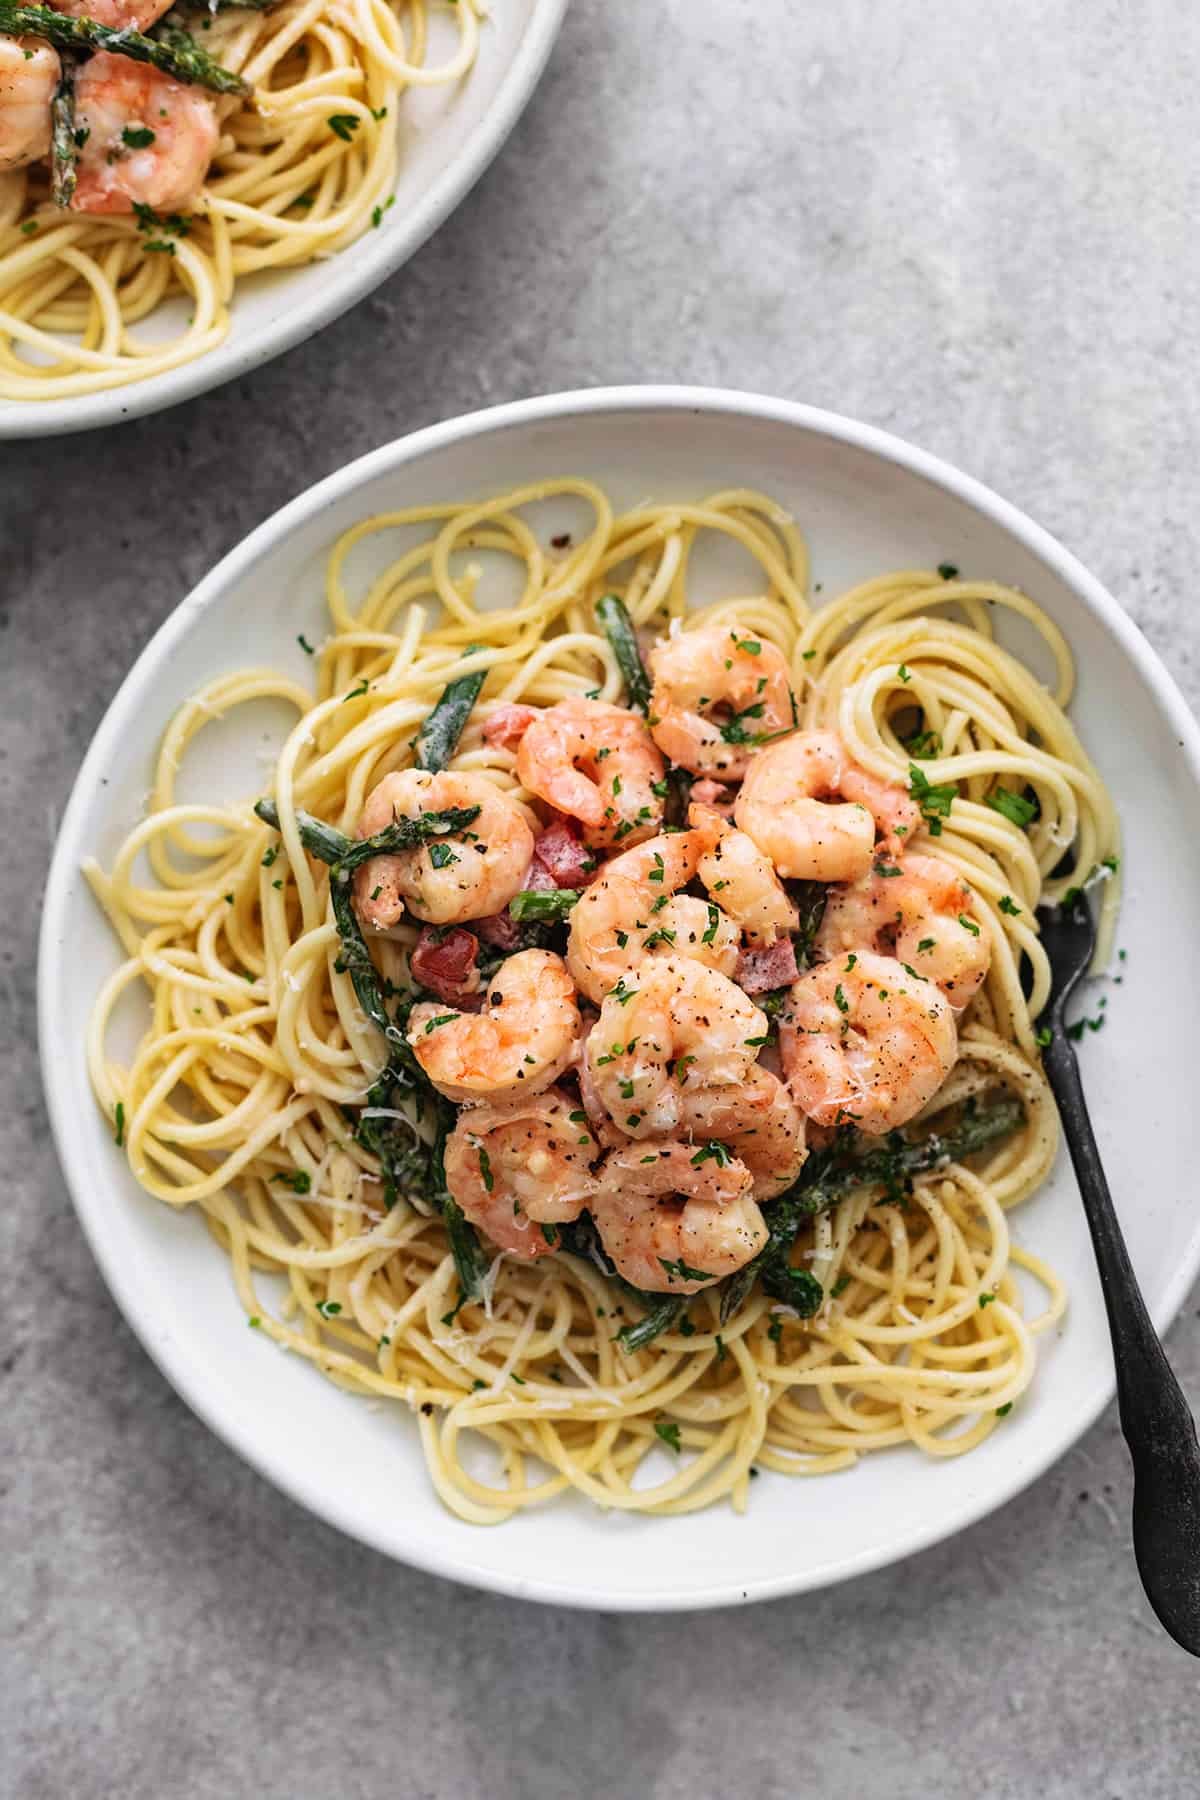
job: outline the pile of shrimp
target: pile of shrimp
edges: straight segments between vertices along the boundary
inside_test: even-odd
[[[1033,1380],[1035,1336],[1063,1313],[1055,1274],[1010,1237],[1005,1212],[1042,1182],[1057,1152],[1057,1121],[1038,1053],[1036,1021],[1048,976],[1035,925],[1038,900],[1117,858],[1112,806],[1065,719],[1070,660],[1048,621],[1016,591],[914,571],[882,578],[809,615],[800,536],[769,499],[740,491],[615,517],[600,489],[565,479],[462,508],[429,508],[367,520],[339,540],[328,569],[332,635],[316,648],[317,689],[262,669],[221,676],[182,710],[164,738],[149,814],[93,885],[130,954],[99,1003],[89,1049],[94,1086],[141,1186],[173,1205],[197,1204],[226,1250],[250,1324],[350,1389],[412,1406],[435,1490],[461,1518],[491,1524],[573,1489],[605,1506],[668,1513],[748,1498],[755,1469],[821,1474],[893,1443],[956,1456],[992,1432]],[[418,1190],[387,1209],[378,1160],[352,1123],[373,1111],[400,1137],[412,1128],[403,1112],[365,1100],[382,1048],[345,963],[330,880],[298,836],[299,808],[362,839],[432,812],[468,808],[470,825],[357,866],[349,900],[388,1001],[402,998],[404,1046],[448,1108],[444,1179],[491,1263],[480,1294],[465,1295],[446,1222]],[[805,1318],[751,1279],[778,1201],[836,1134],[867,1150],[898,1129],[939,1133],[999,1089],[1020,1097],[1026,1125],[977,1156],[915,1176],[902,1204],[877,1185],[856,1187],[801,1228],[790,1253],[822,1298]],[[239,808],[179,804],[176,775],[191,739],[215,714],[268,696],[299,714],[273,769],[279,837]],[[698,530],[724,531],[766,571],[766,592],[689,611],[689,560]],[[482,677],[470,715],[442,769],[415,768],[413,748],[443,687]],[[607,592],[622,592],[647,675],[636,705],[591,609]],[[105,1021],[133,983],[151,986],[154,1020],[128,1070],[104,1052]],[[996,644],[985,607],[1004,603],[1038,626],[1057,668],[1041,679]],[[435,525],[374,576],[359,608],[344,590],[349,559],[364,537]],[[548,552],[519,511],[549,494],[595,510],[589,530]],[[508,611],[475,605],[480,556],[513,554],[525,580]],[[1027,1320],[1021,1271],[1048,1290],[1046,1311]],[[499,1483],[473,1472],[481,1439],[499,1458]],[[645,1347],[626,1347],[658,1307],[670,1318]],[[286,1277],[283,1301],[263,1303],[259,1272]]]
[[[528,1263],[558,1254],[561,1224],[589,1213],[608,1259],[641,1291],[693,1295],[744,1268],[768,1241],[763,1206],[797,1179],[813,1142],[846,1125],[876,1137],[909,1123],[933,1101],[958,1060],[958,1020],[987,976],[991,945],[987,916],[955,869],[920,847],[922,812],[907,791],[857,768],[834,731],[796,729],[797,704],[784,654],[770,642],[719,624],[674,634],[652,648],[649,715],[588,697],[489,712],[481,733],[512,756],[519,786],[505,793],[480,772],[396,770],[368,795],[357,829],[366,838],[395,820],[456,806],[478,809],[469,833],[361,865],[354,900],[367,933],[385,933],[411,919],[463,941],[473,923],[509,952],[483,977],[477,947],[447,973],[445,937],[412,959],[439,996],[413,1006],[407,1041],[430,1083],[461,1109],[444,1157],[449,1193],[496,1249]],[[567,873],[575,894],[564,951],[521,944],[506,908],[523,890],[535,891],[539,842],[575,847]],[[794,943],[800,917],[788,883],[820,884],[827,896],[809,967],[798,966]],[[685,825],[665,825],[670,772],[683,770],[691,786]]]

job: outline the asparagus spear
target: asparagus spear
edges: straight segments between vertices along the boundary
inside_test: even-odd
[[[478,808],[457,808],[398,822],[369,840],[356,841],[305,812],[296,815],[305,849],[331,866],[331,902],[340,942],[340,964],[349,974],[360,1006],[386,1039],[389,1061],[368,1092],[366,1110],[388,1106],[398,1097],[411,1103],[419,1118],[430,1107],[436,1124],[434,1142],[428,1145],[413,1125],[406,1137],[400,1133],[400,1121],[363,1116],[355,1129],[356,1141],[378,1157],[383,1177],[385,1205],[390,1209],[400,1193],[423,1189],[445,1222],[462,1294],[471,1299],[480,1298],[487,1261],[473,1228],[446,1188],[443,1160],[444,1143],[456,1116],[454,1107],[433,1088],[409,1046],[403,1028],[408,1008],[402,1005],[400,1018],[389,1015],[382,985],[353,908],[350,870],[372,855],[406,849],[451,830],[461,830],[477,816]],[[260,800],[254,810],[263,821],[278,829],[278,812],[272,800]]]
[[[914,1142],[896,1138],[863,1154],[850,1155],[838,1144],[810,1156],[797,1182],[769,1206],[766,1215],[770,1236],[762,1251],[727,1282],[722,1296],[721,1319],[725,1323],[743,1304],[760,1275],[769,1291],[790,1301],[805,1317],[819,1308],[823,1294],[812,1306],[812,1289],[819,1286],[807,1271],[787,1272],[789,1251],[802,1224],[816,1213],[829,1209],[855,1187],[883,1185],[888,1198],[901,1199],[913,1176],[962,1158],[1019,1128],[1025,1117],[1020,1101],[1008,1098],[990,1107],[967,1114],[953,1130]]]
[[[579,891],[568,889],[553,889],[549,890],[524,890],[515,895],[509,904],[510,915],[518,922],[542,920],[557,921],[566,919],[580,898]]]
[[[42,37],[61,50],[82,51],[106,50],[155,67],[182,83],[197,85],[218,93],[246,96],[252,92],[251,85],[216,62],[182,33],[172,33],[170,42],[157,41],[129,28],[116,29],[91,19],[69,16],[42,5],[18,5],[9,0],[0,0],[0,35]]]
[[[417,767],[435,772],[446,767],[458,744],[460,737],[485,681],[485,671],[480,671],[460,677],[448,684],[435,706],[422,725],[415,740]]]
[[[61,209],[69,206],[76,187],[76,166],[79,151],[75,136],[75,102],[74,87],[76,60],[68,51],[60,56],[61,76],[51,107],[52,135],[51,176],[53,200]]]
[[[398,820],[367,839],[351,839],[337,829],[301,810],[296,815],[302,842],[310,854],[329,865],[336,875],[345,876],[378,854],[396,854],[416,848],[432,839],[466,830],[478,816],[480,807],[451,808],[423,813],[415,818]],[[264,799],[256,803],[254,810],[259,818],[275,829],[279,829],[278,811],[273,801]]]
[[[618,596],[610,594],[602,597],[595,605],[596,617],[611,645],[624,678],[631,707],[643,713],[648,713],[651,693],[651,682],[641,658],[633,622],[623,602]]]
[[[797,906],[799,917],[798,931],[792,935],[798,968],[802,970],[808,967],[812,945],[821,924],[828,896],[828,889],[823,883],[805,881],[790,884],[790,893]]]

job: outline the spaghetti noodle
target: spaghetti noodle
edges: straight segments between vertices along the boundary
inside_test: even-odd
[[[757,1469],[809,1475],[846,1468],[871,1450],[908,1442],[934,1457],[959,1455],[986,1439],[1034,1378],[1036,1337],[1062,1315],[1066,1296],[1052,1269],[1010,1239],[1005,1213],[1039,1186],[1056,1156],[1057,1117],[1039,1061],[1036,1017],[1048,987],[1034,909],[1099,875],[1104,944],[1112,942],[1119,830],[1110,799],[1065,716],[1074,678],[1068,645],[1025,594],[946,569],[893,572],[810,611],[805,543],[787,514],[766,496],[734,488],[695,504],[648,504],[616,517],[604,492],[585,481],[561,479],[475,504],[422,507],[366,519],[335,544],[327,570],[330,635],[316,651],[316,691],[266,668],[222,676],[180,709],[160,748],[149,808],[106,873],[90,864],[86,873],[127,954],[98,999],[88,1046],[93,1085],[143,1189],[174,1207],[198,1206],[230,1262],[249,1324],[354,1393],[398,1401],[414,1409],[433,1486],[467,1521],[494,1523],[572,1489],[607,1507],[677,1514],[726,1498],[742,1509]],[[328,867],[304,853],[305,813],[351,832],[380,777],[411,765],[413,740],[447,685],[475,675],[483,684],[449,767],[486,777],[539,821],[508,748],[481,728],[507,702],[542,708],[583,694],[621,703],[627,676],[594,608],[618,594],[642,638],[715,621],[786,655],[804,727],[834,727],[862,770],[944,798],[924,811],[918,847],[965,876],[992,951],[986,982],[959,1020],[957,1061],[916,1125],[947,1143],[998,1096],[1016,1097],[1019,1128],[957,1161],[911,1156],[904,1181],[845,1179],[799,1227],[791,1262],[818,1283],[819,1310],[804,1318],[757,1283],[730,1309],[715,1285],[672,1305],[653,1331],[603,1255],[498,1256],[473,1299],[463,1290],[447,1220],[415,1189],[389,1206],[383,1168],[356,1128],[385,1055],[347,963]],[[177,802],[176,770],[206,722],[268,697],[298,714],[273,769],[273,830],[245,806]],[[745,588],[689,610],[713,537],[737,546],[757,572]],[[404,1001],[417,926],[406,922],[371,947],[384,993]],[[1055,670],[1049,689],[995,638],[994,619],[1007,611],[1032,628]],[[133,989],[149,993],[150,1022],[128,1068],[108,1047],[116,1009]],[[547,500],[584,510],[586,528],[545,545],[528,514]],[[406,545],[355,595],[348,570],[395,538]],[[1019,1272],[1046,1290],[1042,1311],[1026,1318]],[[501,569],[520,591],[504,598]]]

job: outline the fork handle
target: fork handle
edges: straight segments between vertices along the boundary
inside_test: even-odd
[[[1083,1093],[1077,1058],[1059,1017],[1044,1053],[1045,1069],[1057,1102],[1094,1247],[1114,1351],[1120,1419],[1134,1470],[1133,1536],[1138,1566],[1148,1598],[1164,1626],[1182,1646],[1200,1657],[1200,1446],[1189,1405],[1171,1369],[1144,1304],[1111,1197]]]

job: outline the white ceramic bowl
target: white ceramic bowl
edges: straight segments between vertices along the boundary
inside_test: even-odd
[[[468,1527],[442,1509],[427,1485],[412,1419],[401,1409],[374,1410],[247,1330],[224,1260],[198,1219],[149,1200],[133,1182],[90,1095],[82,1053],[88,1009],[118,953],[77,869],[86,853],[107,860],[140,813],[156,740],[182,698],[220,672],[265,660],[309,676],[295,634],[322,635],[321,566],[334,536],[372,511],[493,490],[566,471],[600,480],[620,502],[694,496],[735,484],[765,489],[787,503],[808,533],[824,594],[891,567],[949,561],[1029,590],[1068,633],[1081,671],[1073,716],[1121,806],[1126,838],[1127,901],[1120,929],[1124,982],[1109,989],[1108,1029],[1082,1044],[1086,1089],[1137,1271],[1160,1329],[1177,1309],[1200,1263],[1195,1174],[1200,1158],[1192,1034],[1200,1003],[1200,966],[1179,954],[1179,898],[1200,892],[1200,732],[1167,674],[1111,597],[1048,535],[981,485],[880,431],[797,405],[725,392],[637,388],[563,395],[503,407],[428,429],[365,457],[295,500],[229,554],[156,634],[122,687],[90,748],[64,819],[48,890],[41,947],[40,1018],[44,1072],[58,1148],[83,1225],[115,1298],[150,1353],[190,1405],[235,1449],[302,1504],[388,1555],[513,1595],[604,1609],[690,1608],[756,1599],[822,1585],[894,1560],[978,1520],[1044,1470],[1095,1418],[1114,1390],[1105,1320],[1082,1214],[1067,1166],[1014,1217],[1016,1237],[1048,1256],[1069,1282],[1072,1304],[1058,1341],[1043,1342],[1035,1388],[979,1450],[942,1464],[903,1449],[872,1458],[845,1474],[808,1481],[765,1475],[754,1483],[749,1517],[722,1508],[671,1521],[603,1514],[569,1501],[490,1530]],[[281,721],[242,719],[204,732],[184,792],[236,798],[258,790],[264,745]]]
[[[97,394],[39,402],[0,399],[0,440],[56,435],[115,424],[165,409],[246,373],[301,342],[358,302],[407,262],[475,184],[500,149],[534,91],[562,23],[568,0],[495,0],[481,28],[478,58],[461,83],[411,90],[403,99],[399,124],[404,136],[393,205],[383,224],[334,257],[298,268],[262,273],[239,284],[233,300],[231,329],[224,343],[202,358],[147,380]],[[451,19],[434,15],[429,64],[449,57],[458,41]],[[168,303],[172,329],[178,329],[187,307],[182,299]],[[156,323],[152,318],[137,328],[141,336],[152,342]]]

